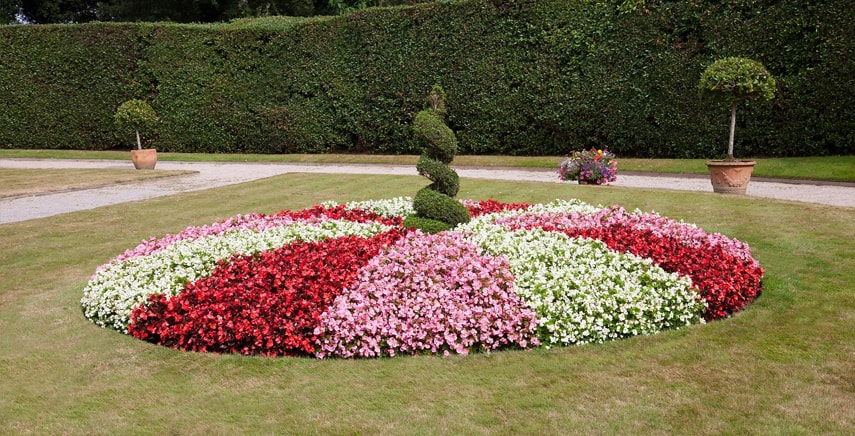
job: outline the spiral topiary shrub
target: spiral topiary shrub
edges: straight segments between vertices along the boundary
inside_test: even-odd
[[[456,172],[447,165],[453,160],[457,147],[457,139],[454,133],[446,124],[443,118],[445,110],[444,101],[444,92],[439,85],[435,85],[428,98],[428,109],[422,111],[417,114],[414,121],[413,130],[416,138],[423,148],[423,152],[417,164],[419,174],[431,180],[432,184],[420,190],[414,199],[413,206],[419,220],[415,221],[418,227],[426,231],[434,230],[443,226],[429,224],[429,220],[439,221],[451,227],[463,223],[469,222],[470,218],[468,210],[453,198],[459,191],[459,178]]]

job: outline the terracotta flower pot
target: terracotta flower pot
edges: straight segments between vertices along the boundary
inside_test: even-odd
[[[756,161],[732,161],[714,160],[706,162],[709,172],[714,192],[718,193],[735,194],[745,194]]]
[[[157,161],[157,156],[156,149],[136,149],[131,151],[133,164],[136,169],[154,169]]]

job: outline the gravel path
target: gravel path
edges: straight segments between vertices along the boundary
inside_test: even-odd
[[[332,164],[178,162],[162,161],[157,164],[158,170],[191,170],[199,173],[166,178],[134,182],[134,189],[128,189],[126,184],[29,196],[22,196],[0,199],[0,224],[40,218],[114,204],[236,184],[287,173],[389,174],[394,175],[418,175],[414,166],[392,165]],[[843,207],[855,207],[855,184],[755,179],[749,185],[746,195]],[[621,173],[613,186],[660,189],[713,192],[707,176],[672,176],[627,174]],[[546,169],[494,168],[477,168],[463,167],[456,170],[462,178],[493,179],[560,183],[554,170]],[[0,159],[0,168],[36,169],[41,168],[85,168],[132,169],[130,162],[110,160],[27,159]]]

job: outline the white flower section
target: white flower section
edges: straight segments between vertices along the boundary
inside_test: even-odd
[[[182,291],[186,284],[211,274],[219,261],[237,254],[253,254],[277,248],[295,241],[313,241],[344,236],[355,236],[370,237],[391,228],[375,223],[360,223],[338,220],[329,220],[312,225],[296,224],[257,231],[242,229],[230,230],[219,235],[177,242],[160,252],[149,256],[134,257],[120,262],[113,262],[97,272],[84,289],[81,301],[85,316],[102,327],[111,327],[126,334],[131,312],[136,305],[146,302],[149,295],[156,294],[176,295]]]
[[[516,212],[519,214],[527,213],[550,212],[562,212],[593,213],[602,209],[602,206],[594,206],[577,199],[565,200],[557,199],[552,202],[544,204],[536,204],[524,211]]]
[[[345,207],[350,210],[359,209],[372,211],[386,218],[399,217],[405,217],[414,213],[413,205],[413,201],[411,197],[397,197],[397,198],[377,200],[353,201],[345,203]],[[333,207],[339,204],[333,201],[328,201],[321,204],[328,207]]]
[[[545,346],[596,343],[629,336],[651,334],[666,328],[673,328],[703,322],[704,303],[692,288],[690,279],[666,272],[649,260],[632,255],[611,251],[600,241],[571,238],[561,233],[540,230],[524,231],[511,231],[483,220],[474,220],[458,229],[467,233],[470,240],[482,247],[488,254],[507,257],[515,280],[515,292],[538,314],[538,330],[541,341]]]

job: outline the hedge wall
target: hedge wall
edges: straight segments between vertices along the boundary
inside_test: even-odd
[[[796,0],[664,1],[626,0],[474,0],[366,10],[332,18],[244,20],[224,25],[106,24],[0,27],[0,148],[56,148],[89,149],[130,148],[132,138],[120,137],[111,115],[121,102],[134,97],[148,100],[163,119],[150,141],[161,151],[283,153],[357,152],[419,154],[410,127],[426,93],[437,83],[447,91],[448,125],[458,133],[460,154],[560,155],[584,147],[607,147],[622,156],[669,157],[719,157],[726,151],[729,109],[698,98],[697,82],[703,69],[719,57],[744,56],[760,60],[777,78],[780,94],[770,102],[752,101],[739,110],[736,156],[787,156],[855,153],[855,73],[849,0],[834,0],[808,5]]]

